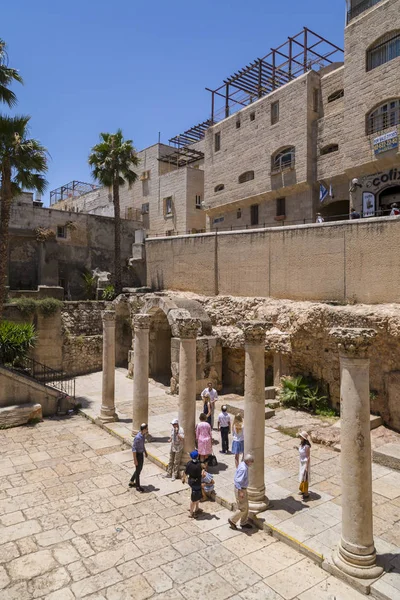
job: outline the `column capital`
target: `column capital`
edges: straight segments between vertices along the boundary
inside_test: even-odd
[[[285,354],[291,354],[291,341],[290,334],[279,330],[269,330],[266,334],[266,348],[276,353]]]
[[[138,313],[140,314],[135,314],[132,319],[132,322],[134,330],[142,330],[149,329],[150,327],[150,315],[148,314],[142,314]]]
[[[185,339],[195,339],[201,326],[201,322],[199,320],[190,318],[191,319],[177,318],[173,326],[173,335]]]
[[[112,324],[114,324],[115,323],[116,315],[115,311],[110,309],[108,309],[103,311],[102,311],[101,315],[102,317],[103,323]]]
[[[368,350],[377,333],[374,329],[368,328],[356,328],[336,327],[329,330],[329,334],[331,338],[338,343],[339,353],[343,356],[358,358],[367,358]]]
[[[266,323],[263,321],[243,321],[238,324],[240,328],[244,334],[245,343],[250,344],[265,345],[265,339]]]

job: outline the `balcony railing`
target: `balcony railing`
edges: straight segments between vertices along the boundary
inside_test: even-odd
[[[365,11],[372,7],[382,0],[364,0],[356,4],[355,4],[354,0],[351,4],[351,7],[347,14],[347,24],[353,19],[357,17]]]

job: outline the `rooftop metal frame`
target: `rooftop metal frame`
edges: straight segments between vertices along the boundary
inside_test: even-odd
[[[185,146],[180,148],[174,149],[171,148],[172,152],[167,153],[159,157],[158,160],[178,167],[183,167],[200,160],[204,158],[204,153],[198,150]]]
[[[188,130],[181,134],[175,136],[169,139],[169,143],[178,148],[186,147],[186,146],[197,143],[203,139],[207,130],[214,122],[210,119],[205,121],[194,126]]]
[[[211,123],[213,124],[268,94],[317,66],[321,68],[343,59],[343,49],[342,49],[306,27],[294,37],[288,37],[287,41],[277,48],[271,48],[271,52],[262,58],[258,58],[223,81],[222,85],[215,89],[206,88],[211,94]],[[221,97],[224,101],[221,108],[217,107],[217,102]]]
[[[51,206],[60,201],[78,197],[89,192],[99,189],[101,186],[94,184],[86,183],[75,180],[50,192],[50,206]]]

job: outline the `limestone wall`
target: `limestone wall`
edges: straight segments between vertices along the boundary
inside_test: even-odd
[[[57,410],[60,394],[57,390],[53,390],[23,376],[10,371],[0,365],[0,407],[24,404],[27,403],[41,404],[43,417],[55,414]]]
[[[181,290],[209,295],[259,296],[297,300],[334,301],[341,303],[367,303],[371,304],[397,302],[400,296],[400,274],[396,250],[399,246],[400,220],[395,217],[367,219],[292,227],[284,227],[246,231],[152,239],[146,239],[147,273],[147,284],[155,289]]]

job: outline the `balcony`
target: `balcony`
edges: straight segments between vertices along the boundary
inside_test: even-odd
[[[380,2],[382,0],[362,0],[357,2],[357,0],[352,0],[350,3],[350,8],[347,14],[347,23],[354,19],[367,10]]]

